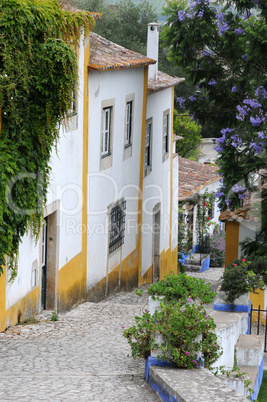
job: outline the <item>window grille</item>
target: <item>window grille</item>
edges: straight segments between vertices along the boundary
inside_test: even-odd
[[[110,221],[109,244],[109,253],[111,253],[117,249],[123,244],[124,244],[125,230],[125,221],[126,201],[122,201],[121,203],[113,207],[110,214]]]

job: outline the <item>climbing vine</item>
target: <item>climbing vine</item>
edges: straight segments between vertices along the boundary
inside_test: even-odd
[[[9,267],[13,278],[16,274],[16,263],[19,245],[24,234],[30,229],[33,237],[38,238],[42,219],[43,207],[46,201],[49,173],[49,161],[52,149],[58,138],[60,125],[66,118],[71,105],[72,95],[78,78],[77,59],[74,50],[78,43],[81,29],[94,25],[94,20],[90,13],[63,11],[57,0],[2,0],[0,6],[0,106],[1,110],[0,175],[0,275],[3,271],[2,266],[5,265],[5,255],[9,256]]]

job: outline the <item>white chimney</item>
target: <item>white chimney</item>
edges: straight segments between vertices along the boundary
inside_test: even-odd
[[[149,24],[148,23],[147,44],[147,57],[151,58],[157,61],[157,63],[153,65],[149,65],[148,78],[150,79],[157,80],[158,76],[158,60],[159,38],[159,24],[154,22],[153,22]]]

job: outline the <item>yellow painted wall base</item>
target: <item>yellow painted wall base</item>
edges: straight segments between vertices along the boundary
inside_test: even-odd
[[[39,287],[37,286],[33,291],[28,294],[18,302],[2,314],[2,311],[1,313],[0,328],[0,332],[4,331],[7,327],[15,325],[20,322],[27,318],[34,316],[38,313],[39,299]]]
[[[265,292],[264,290],[257,289],[256,291],[257,293],[250,292],[249,295],[250,300],[252,305],[254,309],[258,309],[260,305],[260,309],[265,310],[266,308],[267,301],[265,301],[265,296],[264,298]],[[252,322],[254,322],[258,321],[258,312],[253,311],[252,314]],[[260,321],[263,323],[261,324],[265,324],[266,320],[266,314],[262,312],[261,314],[260,312]]]
[[[172,253],[170,247],[169,249],[165,251],[165,250],[162,251],[160,257],[160,280],[164,279],[165,276],[171,273],[172,269]]]
[[[80,253],[70,261],[66,265],[60,269],[59,274],[58,309],[60,311],[65,311],[71,308],[74,304],[79,303],[85,300],[86,294],[86,264],[83,260],[82,253]]]
[[[172,251],[172,266],[171,270],[176,276],[178,273],[178,246],[176,246]]]

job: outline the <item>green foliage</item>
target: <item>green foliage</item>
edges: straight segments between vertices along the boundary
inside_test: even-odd
[[[190,299],[195,301],[197,300],[200,304],[211,303],[216,295],[217,292],[211,291],[211,287],[210,282],[206,284],[204,280],[195,278],[187,275],[183,273],[176,275],[172,273],[164,277],[164,279],[153,284],[148,288],[148,294],[154,297],[159,296],[164,296],[164,300],[175,303],[178,301],[182,304],[186,303]]]
[[[201,253],[209,253],[209,232],[210,232],[209,228],[211,224],[211,219],[209,215],[209,211],[211,208],[211,204],[214,199],[214,195],[206,191],[203,195],[199,196],[198,203],[196,221],[197,241],[198,239],[199,251]]]
[[[58,319],[58,314],[54,311],[52,311],[51,320],[52,321],[58,321],[59,317]]]
[[[221,354],[220,349],[217,343],[217,336],[213,333],[215,326],[213,319],[208,315],[203,307],[187,304],[183,305],[179,303],[175,304],[166,303],[162,303],[160,310],[155,312],[152,316],[146,311],[142,317],[135,317],[136,324],[128,329],[124,330],[124,335],[132,349],[132,356],[135,358],[139,357],[144,358],[148,357],[151,349],[159,349],[157,357],[163,361],[171,361],[174,366],[178,367],[191,369],[202,364],[199,355],[204,356],[205,367],[210,368],[211,364],[215,362]],[[163,337],[163,342],[160,346],[157,342],[157,333]],[[201,334],[203,339],[197,338]]]
[[[222,279],[221,290],[226,291],[226,301],[234,306],[235,299],[244,294],[251,291],[255,292],[257,288],[258,289],[264,289],[264,281],[267,285],[266,278],[267,280],[267,259],[260,261],[256,259],[254,264],[254,259],[253,257],[248,261],[245,259],[237,259],[232,262],[225,270],[223,274]],[[264,275],[265,281],[263,280],[262,275]]]
[[[176,110],[174,110],[174,122],[173,129],[175,134],[183,137],[183,139],[176,142],[176,152],[182,157],[189,159],[196,160],[200,153],[201,137],[201,126],[195,122],[189,114],[181,113],[183,114],[178,114]]]
[[[263,378],[262,382],[258,396],[258,402],[266,402],[267,388],[267,370],[264,370],[263,373]]]
[[[80,28],[93,24],[93,20],[89,13],[62,11],[56,0],[2,0],[0,6],[0,106],[2,110],[2,124],[0,150],[0,266],[5,265],[5,255],[10,256],[9,267],[14,278],[19,244],[23,236],[30,227],[33,235],[36,239],[40,229],[43,208],[46,198],[49,173],[49,160],[52,148],[57,141],[60,123],[66,118],[71,104],[72,94],[78,79],[77,62],[74,50],[80,36]]]

